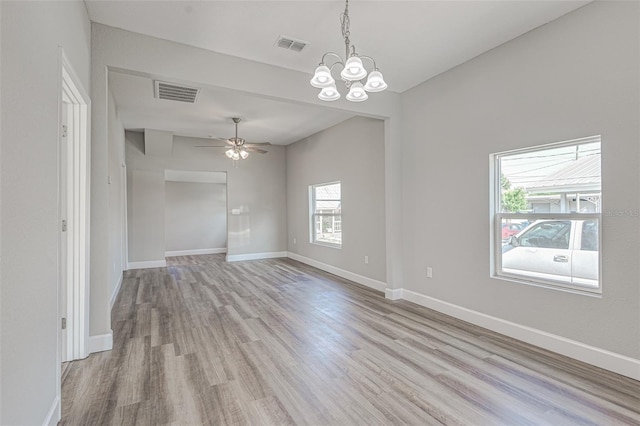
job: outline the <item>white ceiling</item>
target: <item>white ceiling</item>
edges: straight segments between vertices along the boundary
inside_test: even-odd
[[[350,4],[351,40],[359,54],[372,56],[383,73],[391,91],[402,92],[497,46],[584,5],[589,1],[542,0],[462,1],[379,1],[351,0]],[[127,1],[85,0],[90,19],[95,22],[247,59],[308,73],[310,77],[324,52],[331,50],[344,54],[339,18],[344,8],[344,1],[323,0],[273,1]],[[234,126],[218,127],[218,121],[235,116],[246,118],[246,126],[241,126],[241,137],[287,144],[346,119],[349,115],[318,107],[306,107],[254,98],[247,94],[209,91],[211,103],[200,105],[152,105],[153,87],[148,79],[120,74],[112,76],[114,93],[122,121],[127,128],[157,128],[191,136],[230,136]],[[278,48],[273,45],[280,34],[310,42],[302,54]]]
[[[311,105],[301,105],[269,99],[228,90],[216,89],[200,86],[201,91],[195,104],[158,99],[154,98],[154,78],[111,71],[109,75],[109,85],[118,107],[118,116],[124,127],[131,130],[154,129],[168,131],[180,136],[229,138],[235,135],[235,126],[230,117],[238,117],[242,118],[238,128],[239,136],[250,142],[270,142],[277,145],[284,145],[292,143],[353,117],[353,114]]]

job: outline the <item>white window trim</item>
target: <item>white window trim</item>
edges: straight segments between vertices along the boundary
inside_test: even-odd
[[[315,228],[316,224],[315,221],[317,216],[338,216],[342,217],[342,214],[315,214],[315,199],[314,188],[336,184],[340,184],[342,189],[342,185],[341,181],[333,181],[324,183],[309,185],[309,241],[311,244],[323,246],[338,249],[342,249],[342,243],[339,244],[316,240]],[[342,196],[339,201],[342,202]]]
[[[601,296],[603,291],[602,256],[602,213],[501,213],[500,194],[501,170],[500,161],[502,157],[517,154],[523,154],[561,147],[601,142],[601,134],[593,136],[521,149],[517,149],[490,154],[490,185],[489,189],[490,201],[490,274],[491,278],[499,279],[511,282],[590,296]],[[596,219],[598,223],[598,288],[593,288],[565,283],[548,279],[538,279],[521,275],[510,274],[502,272],[502,219],[530,219],[573,220]]]

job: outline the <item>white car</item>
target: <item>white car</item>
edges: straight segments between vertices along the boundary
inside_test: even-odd
[[[519,233],[511,238],[508,247],[503,248],[502,259],[502,273],[548,280],[593,288],[597,288],[599,280],[598,231],[598,221],[594,219],[586,219],[580,220],[568,219],[566,220],[540,220],[531,224]]]

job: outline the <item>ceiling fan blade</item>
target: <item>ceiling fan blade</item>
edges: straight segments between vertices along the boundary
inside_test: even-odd
[[[229,140],[225,138],[215,137],[211,136],[213,137],[209,137],[208,139],[221,141],[226,142]]]
[[[254,143],[249,142],[245,142],[244,145],[246,147],[251,147],[264,146],[268,146],[272,144],[270,142]]]
[[[214,148],[228,148],[228,146],[217,146],[211,145],[208,145],[204,146],[194,146],[197,147]]]
[[[261,149],[248,147],[244,149],[248,152],[258,153],[263,154],[268,152],[268,151]]]

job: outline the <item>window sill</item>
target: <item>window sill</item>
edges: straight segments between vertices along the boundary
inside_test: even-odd
[[[322,246],[337,249],[342,249],[342,245],[340,244],[335,244],[324,242],[314,241],[309,242],[314,245]]]
[[[526,285],[543,288],[554,290],[591,297],[602,298],[602,286],[596,289],[584,288],[575,287],[549,281],[539,281],[526,279],[525,277],[512,275],[501,275],[493,274],[491,278],[518,284]]]

